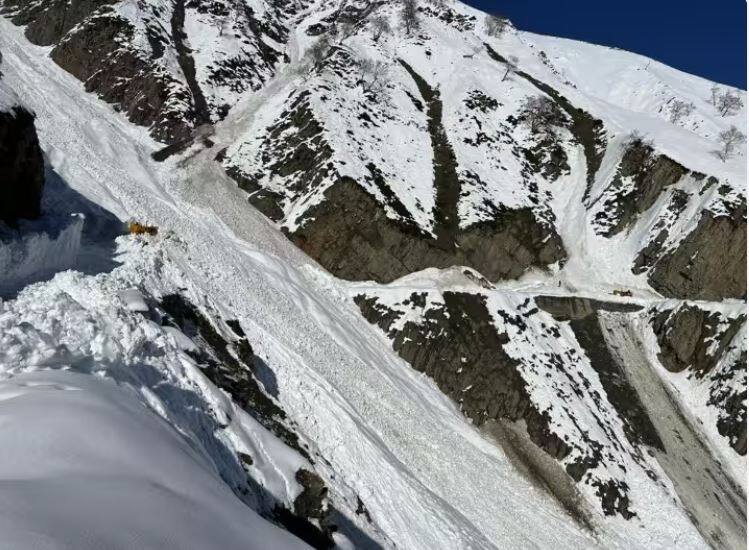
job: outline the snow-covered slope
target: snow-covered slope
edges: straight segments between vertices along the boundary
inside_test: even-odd
[[[500,40],[486,35],[484,15],[457,2],[419,2],[419,29],[408,36],[399,23],[400,2],[116,2],[101,8],[73,2],[71,10],[5,0],[4,9],[22,29],[0,19],[1,86],[34,112],[48,177],[43,215],[83,212],[73,271],[4,280],[11,298],[0,303],[0,366],[8,423],[0,426],[0,442],[13,442],[24,426],[52,453],[25,467],[19,458],[40,451],[33,441],[0,463],[3,484],[44,475],[37,492],[17,486],[28,507],[1,511],[0,542],[15,546],[232,547],[276,547],[294,540],[271,522],[316,547],[367,548],[738,548],[745,543],[746,400],[745,253],[745,150],[724,163],[711,154],[718,133],[733,124],[745,131],[745,112],[720,118],[708,102],[712,84],[626,52],[510,30]],[[531,132],[523,102],[540,95],[555,104],[553,133]],[[122,443],[112,450],[86,450],[87,435],[72,430],[99,410],[91,430]],[[33,414],[47,398],[68,437],[53,438]],[[130,491],[121,508],[105,509],[97,499],[114,485]],[[667,112],[674,97],[695,103],[695,111],[675,125]],[[382,86],[360,67],[362,59],[381,62],[387,75]],[[129,219],[158,228],[155,235],[120,235]],[[186,138],[163,163],[151,157],[162,143]],[[309,52],[323,34],[332,42],[316,63]],[[49,35],[39,9],[66,22]],[[80,499],[80,513],[53,504],[66,496]],[[174,511],[162,522],[141,511],[164,506]],[[374,36],[373,18],[388,19],[393,31]],[[90,42],[106,53],[90,64]],[[93,516],[100,526],[88,537],[84,527]],[[518,68],[504,78],[507,60],[515,56]],[[85,491],[65,479],[77,471]],[[627,137],[634,129],[648,137],[640,143]]]
[[[131,388],[124,389],[111,380],[84,374],[53,370],[45,372],[21,372],[0,382],[0,411],[6,421],[1,433],[6,449],[0,460],[0,473],[3,489],[0,498],[0,522],[3,545],[9,548],[236,548],[303,548],[302,542],[257,516],[234,496],[202,454],[144,405],[144,395]],[[16,358],[19,368],[25,364]]]
[[[420,28],[408,37],[400,30],[374,40],[369,19],[359,17],[355,1],[343,11],[349,20],[360,21],[348,35],[337,34],[325,58],[302,77],[285,79],[285,87],[260,109],[224,154],[227,171],[249,192],[251,202],[290,232],[292,239],[329,269],[343,277],[388,280],[425,267],[464,263],[479,269],[492,280],[519,275],[493,264],[491,257],[506,253],[521,270],[566,264],[560,277],[578,288],[591,281],[684,297],[697,295],[678,280],[670,256],[694,231],[700,219],[735,218],[734,227],[743,228],[744,154],[723,162],[710,152],[717,148],[718,133],[733,124],[745,131],[745,110],[720,118],[710,101],[712,84],[625,52],[510,30],[500,40],[486,35],[483,14],[451,1],[444,10],[423,5]],[[532,132],[522,122],[524,100],[539,96],[553,99],[560,117],[551,139]],[[307,50],[319,37],[320,27],[336,27],[337,3],[298,24],[295,49]],[[382,63],[386,69],[383,86],[369,90],[367,72],[360,68],[363,59]],[[674,123],[669,119],[670,105],[676,100],[694,103],[695,111]],[[501,223],[512,215],[532,241],[508,236]],[[366,247],[376,248],[377,237],[360,230],[362,224],[390,244],[391,262]],[[398,2],[380,5],[377,13],[399,28]],[[392,224],[355,206],[371,197]],[[638,149],[627,137],[635,129],[646,137],[647,144]],[[358,223],[342,221],[336,213],[344,203],[353,211],[343,218],[359,217]],[[518,70],[504,78],[506,58],[518,58]],[[352,245],[331,243],[330,234],[346,233]],[[715,298],[708,280],[700,278],[706,297]],[[348,180],[365,190],[365,197],[348,189]],[[741,289],[725,289],[723,295],[741,297]],[[360,270],[340,268],[340,263],[360,265]],[[725,266],[741,280],[741,268]],[[415,229],[423,238],[410,237]]]

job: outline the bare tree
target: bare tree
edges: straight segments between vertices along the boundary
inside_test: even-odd
[[[414,30],[419,27],[418,2],[417,0],[402,0],[401,17],[401,21],[407,35],[410,36]]]
[[[372,37],[375,42],[378,42],[383,35],[391,32],[391,28],[387,18],[381,15],[378,15],[372,19],[371,24]]]
[[[366,58],[359,60],[356,64],[360,74],[360,82],[365,93],[369,93],[377,95],[385,91],[389,82],[389,66],[385,63],[381,61],[375,61],[371,59]]]
[[[496,38],[501,38],[509,28],[509,20],[505,18],[488,14],[485,19],[485,25],[487,34]]]
[[[743,106],[743,102],[738,93],[732,92],[731,90],[727,90],[718,96],[716,107],[721,117],[736,115]]]
[[[711,97],[710,101],[712,105],[717,107],[717,102],[720,90],[719,86],[715,83],[711,88]]]
[[[518,58],[515,56],[509,56],[505,62],[506,72],[505,72],[501,81],[504,82],[510,73],[514,73],[518,67]]]
[[[741,132],[737,127],[732,125],[729,129],[724,131],[719,134],[719,139],[720,149],[713,151],[714,154],[724,162],[733,156],[736,151],[736,148],[742,143],[746,141],[746,135]]]
[[[529,128],[532,133],[538,133],[546,135],[553,134],[554,126],[561,125],[564,121],[563,116],[560,112],[555,102],[549,98],[544,96],[534,96],[527,98],[524,102],[520,113],[521,121]]]
[[[685,117],[691,114],[695,109],[695,105],[691,102],[689,102],[677,99],[674,99],[670,106],[670,123],[677,123]]]

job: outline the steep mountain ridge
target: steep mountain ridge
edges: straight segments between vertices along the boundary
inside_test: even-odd
[[[398,25],[398,2],[268,4],[172,2],[123,2],[85,14],[51,50],[32,47],[3,20],[0,47],[6,57],[8,84],[34,112],[47,164],[85,196],[116,214],[159,226],[157,237],[121,237],[115,242],[122,265],[92,276],[64,273],[1,304],[8,344],[0,356],[3,375],[12,378],[22,370],[64,369],[96,373],[142,391],[142,402],[206,455],[217,474],[247,506],[317,547],[607,547],[742,547],[745,536],[746,372],[745,259],[746,217],[744,153],[724,163],[708,153],[718,131],[741,119],[710,114],[708,83],[630,54],[511,30],[500,41],[485,34],[482,14],[457,3],[419,3],[420,28],[409,37]],[[172,111],[168,98],[144,120],[89,78],[84,87],[116,103],[154,136],[188,150],[158,163],[149,156],[161,146],[83,89],[56,51],[111,16],[110,7],[134,28],[156,16],[164,41],[100,38],[119,55],[161,43],[186,107]],[[533,133],[523,119],[526,98],[546,96],[556,104],[552,134]],[[229,67],[220,85],[205,76],[246,39],[253,77]],[[694,100],[698,110],[676,125],[667,119],[670,94]],[[34,41],[34,8],[6,1],[5,7]],[[360,61],[379,60],[389,68],[384,88],[367,81]],[[614,87],[589,66],[604,60],[627,76]],[[96,78],[116,83],[134,67],[103,63]],[[325,33],[335,36],[326,56],[312,65],[308,52]],[[375,39],[368,25],[376,14],[388,18],[394,30]],[[186,392],[193,409],[170,394],[172,386]],[[167,70],[137,67],[148,81]],[[653,143],[628,139],[631,130],[644,131]],[[504,78],[509,57],[518,56],[518,68]],[[216,123],[209,134],[195,131],[209,120]],[[292,242],[330,271],[335,279],[293,246]],[[233,21],[234,36],[214,21]],[[133,306],[133,286],[145,304]]]
[[[721,119],[709,103],[711,84],[633,54],[510,30],[498,40],[486,33],[483,14],[456,2],[420,5],[420,27],[403,40],[397,2],[320,1],[303,4],[200,2],[153,3],[117,2],[101,6],[76,1],[70,6],[4,2],[3,11],[27,26],[26,36],[40,44],[53,44],[52,58],[105,99],[125,110],[134,122],[150,126],[154,136],[171,141],[188,140],[197,126],[222,120],[242,95],[259,89],[323,36],[331,36],[324,59],[312,67],[301,63],[307,78],[289,78],[225,146],[221,159],[228,173],[247,191],[249,200],[289,233],[290,237],[323,265],[344,278],[390,280],[424,268],[467,263],[493,280],[516,278],[530,269],[557,271],[574,252],[562,236],[568,217],[577,232],[586,227],[586,262],[592,254],[622,256],[610,274],[597,273],[595,280],[619,278],[622,285],[684,298],[744,297],[745,293],[741,235],[745,234],[741,161],[721,162],[711,154],[719,132],[732,123],[745,130],[744,111]],[[552,134],[528,131],[521,108],[530,96],[553,99],[559,112]],[[674,101],[691,101],[695,110],[673,123],[669,119]],[[640,147],[624,139],[634,129],[654,142]],[[374,33],[371,22],[374,15],[387,21],[394,32]],[[573,273],[572,266],[560,275],[576,287],[590,278]],[[720,252],[726,245],[740,261],[724,264]],[[381,63],[378,74],[364,75],[361,63]],[[355,207],[347,217],[335,214],[344,203]],[[517,59],[517,68],[505,75],[509,58]],[[616,86],[601,85],[615,73]],[[58,25],[41,24],[40,13]],[[588,70],[606,64],[608,72]],[[704,251],[694,262],[695,246]],[[720,289],[709,285],[721,276]]]

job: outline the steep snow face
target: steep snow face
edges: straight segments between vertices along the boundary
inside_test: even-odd
[[[94,549],[106,547],[131,548],[278,548],[289,549],[306,547],[300,541],[260,518],[233,495],[203,454],[147,407],[147,389],[120,385],[109,379],[69,371],[45,370],[30,373],[23,357],[9,355],[5,351],[1,360],[0,411],[4,420],[0,437],[7,447],[0,460],[0,477],[3,489],[0,499],[1,544],[14,548],[67,548]],[[8,334],[14,328],[4,327],[4,340]],[[7,368],[18,369],[12,376]]]

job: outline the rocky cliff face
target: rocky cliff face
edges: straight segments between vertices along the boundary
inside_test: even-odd
[[[19,219],[36,219],[41,213],[40,207],[44,181],[44,163],[34,124],[34,116],[24,108],[15,105],[7,110],[0,110],[0,180],[0,220],[14,227]]]
[[[657,261],[648,276],[649,283],[663,295],[675,297],[705,300],[720,300],[724,298],[746,299],[746,237],[747,233],[746,206],[745,201],[740,201],[724,214],[720,215],[707,211],[702,212],[696,227],[679,244],[675,249],[665,254]]]
[[[697,306],[683,305],[677,309],[654,312],[651,323],[659,345],[658,356],[662,365],[672,373],[686,373],[692,384],[707,386],[708,399],[700,405],[715,409],[717,414],[716,427],[719,434],[727,439],[733,449],[740,455],[746,455],[746,362],[745,337],[746,315],[729,316],[717,311],[704,310]]]
[[[16,23],[26,26],[26,35],[33,44],[52,46],[51,57],[63,68],[85,83],[87,91],[93,92],[125,113],[133,123],[149,127],[154,138],[168,143],[188,138],[196,126],[223,118],[231,105],[242,92],[260,87],[273,74],[275,66],[283,59],[282,50],[287,31],[281,21],[292,14],[295,8],[279,4],[262,3],[259,9],[226,1],[215,1],[208,4],[183,0],[172,2],[131,3],[119,1],[94,2],[87,0],[37,2],[31,3],[8,0],[2,4],[2,12]]]
[[[430,267],[446,268],[455,265],[465,265],[475,268],[491,280],[516,278],[532,267],[544,267],[564,259],[565,254],[558,235],[548,233],[549,228],[537,221],[529,210],[510,211],[493,222],[484,222],[451,235],[443,234],[443,241],[422,232],[416,227],[389,219],[375,199],[354,182],[343,180],[326,191],[327,200],[309,211],[310,221],[289,235],[291,240],[335,275],[345,279],[387,282]]]

